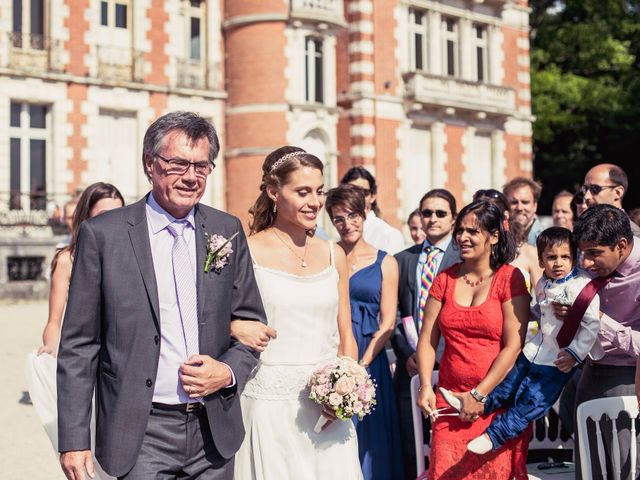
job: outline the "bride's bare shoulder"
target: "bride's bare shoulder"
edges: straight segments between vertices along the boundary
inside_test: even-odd
[[[266,230],[264,230],[248,236],[248,241],[249,247],[254,257],[257,255],[259,256],[261,252],[268,251],[273,245],[273,239],[268,235]]]

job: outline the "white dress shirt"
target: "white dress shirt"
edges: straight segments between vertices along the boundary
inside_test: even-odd
[[[152,256],[158,291],[160,314],[161,333],[160,354],[153,398],[153,402],[172,404],[186,403],[190,401],[188,394],[184,391],[179,375],[179,366],[187,360],[187,352],[174,281],[172,261],[172,254],[174,239],[166,227],[177,219],[164,210],[150,193],[147,200],[146,212]],[[186,223],[183,235],[188,247],[190,261],[194,282],[196,278],[196,251],[194,209],[192,208],[188,215],[183,219]]]
[[[435,267],[435,273],[438,273],[445,253],[452,241],[452,235],[450,234],[435,245],[431,244],[428,239],[425,239],[422,245],[422,250],[419,256],[416,271],[416,290],[415,295],[417,308],[418,307],[419,309],[421,281],[422,271],[427,259],[427,254],[426,249],[432,246],[437,248],[440,250],[436,255],[434,259]]]
[[[377,217],[372,209],[367,215],[364,223],[363,234],[364,240],[375,248],[383,251],[391,255],[393,255],[405,249],[405,245],[404,238],[401,232],[391,226],[383,220]]]

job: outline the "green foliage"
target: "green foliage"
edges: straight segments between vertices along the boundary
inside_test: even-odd
[[[616,163],[626,170],[630,178],[632,187],[626,196],[626,206],[631,207],[640,205],[640,190],[633,180],[640,177],[640,169],[634,155],[640,148],[640,7],[640,1],[610,0],[569,0],[561,2],[549,0],[531,0],[532,84],[533,112],[536,118],[533,131],[535,176],[541,180],[544,186],[541,210],[548,212],[553,195],[562,189],[573,189],[582,182],[585,172],[593,165],[603,162]]]

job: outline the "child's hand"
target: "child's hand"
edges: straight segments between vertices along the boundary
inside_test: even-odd
[[[564,350],[559,353],[557,358],[554,363],[557,368],[562,372],[567,373],[571,371],[571,370],[577,363],[575,359],[571,354]]]

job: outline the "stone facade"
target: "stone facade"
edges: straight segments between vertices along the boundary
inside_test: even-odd
[[[399,227],[425,191],[439,186],[450,189],[462,205],[478,188],[501,187],[509,177],[532,174],[530,81],[527,0],[34,0],[0,0],[0,132],[0,210],[46,208],[33,200],[33,193],[47,198],[46,206],[61,205],[74,191],[98,180],[116,184],[130,203],[145,193],[149,187],[140,165],[142,136],[154,117],[175,109],[195,110],[212,121],[221,135],[222,151],[203,201],[249,220],[247,211],[258,193],[260,166],[265,154],[283,144],[299,145],[323,159],[327,186],[332,187],[351,165],[366,165],[379,179],[379,202],[386,220]]]

